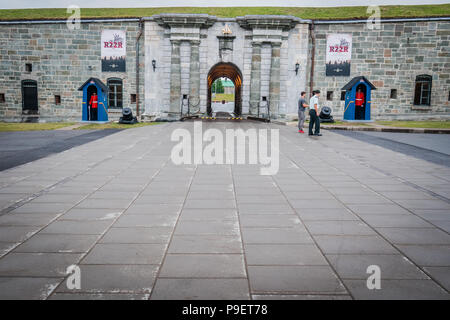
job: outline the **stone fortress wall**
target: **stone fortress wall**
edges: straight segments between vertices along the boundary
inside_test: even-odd
[[[81,23],[80,29],[70,30],[65,22],[55,23],[28,23],[0,24],[0,91],[5,97],[5,102],[0,104],[0,119],[12,121],[22,121],[22,102],[21,81],[29,79],[37,81],[39,110],[39,121],[81,121],[82,92],[77,89],[90,77],[97,77],[106,84],[108,78],[118,78],[123,80],[123,104],[135,110],[135,104],[131,103],[131,94],[136,94],[136,38],[139,31],[139,21],[112,21],[110,22],[101,22]],[[101,53],[100,49],[101,33],[102,29],[121,30],[126,31],[127,43],[126,72],[101,72]],[[109,117],[113,119],[121,115],[121,110],[115,109],[109,109]],[[144,50],[140,50],[140,56],[141,68],[143,68],[144,56]],[[32,72],[26,72],[26,63],[32,64]],[[55,95],[59,95],[61,99],[61,104],[55,104]],[[143,72],[141,72],[141,83],[145,82]],[[140,90],[143,98],[143,84]],[[141,42],[143,47],[143,36]]]
[[[29,78],[38,82],[39,121],[80,120],[82,92],[76,90],[90,77],[97,77],[106,84],[108,78],[120,78],[123,82],[123,105],[136,111],[136,106],[131,97],[136,91],[136,39],[142,25],[143,34],[139,42],[140,77],[139,95],[141,113],[153,118],[178,119],[182,95],[189,95],[191,101],[202,113],[207,111],[208,99],[208,76],[218,64],[232,65],[241,76],[241,110],[243,115],[254,115],[263,96],[268,98],[272,118],[289,119],[296,115],[298,97],[301,91],[311,92],[311,87],[322,90],[321,105],[332,106],[334,117],[341,118],[345,105],[341,98],[341,89],[352,77],[363,75],[378,88],[372,92],[372,119],[419,119],[448,117],[450,113],[450,45],[450,18],[388,20],[382,21],[380,30],[369,30],[365,21],[336,22],[311,21],[289,16],[248,16],[232,18],[220,18],[204,14],[163,14],[141,19],[115,19],[82,21],[80,30],[68,30],[65,21],[0,22],[0,92],[6,100],[0,103],[0,119],[10,121],[23,121],[21,81]],[[326,35],[332,33],[348,33],[352,35],[352,48],[351,73],[349,77],[326,77],[325,69]],[[125,30],[127,39],[126,72],[101,72],[100,37],[103,29]],[[432,76],[432,93],[430,106],[414,106],[415,77],[423,74]],[[122,110],[109,109],[110,119],[117,119]],[[27,72],[25,68],[26,63],[32,63],[32,72]],[[55,104],[55,95],[61,96],[61,104]],[[396,89],[396,98],[390,99],[392,89]],[[311,64],[314,63],[314,74],[311,80]],[[313,37],[315,54],[312,58]],[[223,34],[226,28],[231,34]]]
[[[400,21],[398,22],[384,22],[380,24],[380,29],[369,29],[366,23],[338,24],[315,24],[316,50],[314,76],[314,85],[322,91],[322,104],[331,106],[335,114],[342,116],[345,102],[341,100],[341,88],[353,77],[363,75],[371,81],[377,88],[372,94],[372,117],[376,119],[420,119],[428,117],[449,117],[450,111],[450,21]],[[352,34],[353,42],[350,77],[325,77],[326,36],[328,33],[347,33]],[[413,102],[416,76],[424,74],[432,76],[432,93],[430,106],[415,106]],[[326,101],[326,91],[332,91],[332,101]],[[397,90],[397,98],[391,99],[391,89]]]

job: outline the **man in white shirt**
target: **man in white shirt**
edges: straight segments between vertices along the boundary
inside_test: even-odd
[[[320,126],[319,111],[320,113],[319,104],[319,100],[320,92],[319,90],[315,90],[314,92],[313,90],[313,95],[310,100],[309,107],[310,105],[309,116],[310,114],[309,132],[309,136],[315,135],[316,136],[321,136],[320,131]],[[313,135],[313,128],[315,125],[315,130]]]

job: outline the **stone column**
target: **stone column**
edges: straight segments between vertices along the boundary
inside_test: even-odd
[[[276,118],[278,115],[280,100],[280,55],[281,43],[274,42],[272,45],[271,57],[270,80],[269,96],[270,110],[271,118]]]
[[[190,77],[189,81],[190,89],[190,99],[191,107],[195,110],[190,110],[192,112],[199,109],[200,95],[200,70],[199,53],[199,49],[200,41],[190,40],[191,47],[190,62]]]
[[[252,51],[251,70],[250,93],[250,103],[249,114],[256,115],[258,111],[258,106],[260,99],[260,91],[261,87],[260,83],[261,77],[261,42],[252,42]]]
[[[171,64],[170,87],[170,108],[169,112],[174,115],[180,112],[181,98],[181,76],[180,53],[180,45],[181,41],[177,40],[171,40]]]

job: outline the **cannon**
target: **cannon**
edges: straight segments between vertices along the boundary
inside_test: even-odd
[[[133,116],[131,108],[125,107],[122,111],[122,117],[120,117],[119,122],[119,123],[124,124],[134,124],[138,122],[136,117]]]
[[[330,107],[326,106],[324,106],[321,110],[320,115],[319,113],[319,117],[321,124],[322,122],[329,123],[334,123],[334,120],[332,114],[331,116],[332,110]]]

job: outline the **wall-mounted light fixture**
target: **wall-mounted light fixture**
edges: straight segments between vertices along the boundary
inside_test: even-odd
[[[154,59],[153,58],[152,63],[153,70],[155,73],[156,65],[156,60]]]
[[[300,66],[298,62],[295,64],[295,72],[297,76],[298,74],[299,68]]]

